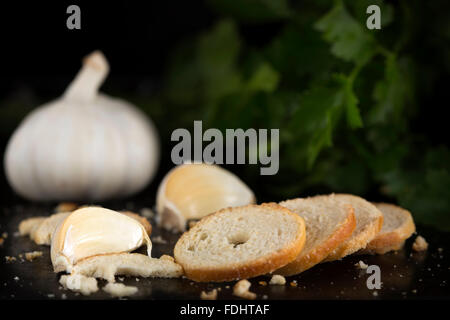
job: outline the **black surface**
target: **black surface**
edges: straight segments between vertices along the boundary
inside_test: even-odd
[[[449,234],[418,226],[418,232],[425,237],[430,244],[428,251],[420,253],[412,253],[411,246],[414,236],[408,240],[403,250],[379,256],[352,256],[339,261],[319,265],[299,275],[287,278],[288,282],[285,286],[262,286],[259,281],[269,281],[271,277],[263,276],[251,280],[251,291],[256,292],[260,300],[266,294],[268,299],[423,299],[450,299],[449,285],[450,277],[450,239]],[[34,205],[18,205],[2,209],[0,216],[0,234],[7,231],[8,237],[0,248],[0,299],[61,299],[63,293],[69,299],[110,299],[109,295],[101,291],[90,296],[85,296],[61,289],[58,281],[59,275],[52,272],[48,247],[37,245],[27,238],[15,235],[20,221],[27,217],[51,213],[51,207]],[[218,299],[237,299],[232,294],[232,283],[195,283],[187,279],[147,279],[131,277],[124,280],[124,284],[138,286],[139,292],[128,299],[199,299],[201,291],[220,287]],[[374,291],[367,288],[366,282],[369,275],[354,266],[359,260],[380,266],[381,271],[382,289]],[[162,254],[172,254],[173,247],[179,235],[158,229],[152,220],[153,229],[152,238],[159,235],[168,240],[167,244],[153,243],[153,256],[158,257]],[[6,262],[4,256],[14,256],[34,250],[44,251],[44,256],[32,262],[18,260],[11,263]],[[141,207],[128,203],[126,208],[138,211]],[[294,287],[289,284],[295,279],[299,285]],[[124,209],[124,207],[111,205],[115,210]],[[106,282],[100,281],[99,288]]]

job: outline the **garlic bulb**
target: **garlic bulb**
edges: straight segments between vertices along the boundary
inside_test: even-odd
[[[159,158],[159,148],[157,134],[153,125],[145,115],[127,102],[98,93],[98,89],[109,71],[108,63],[102,53],[94,52],[84,59],[82,68],[62,97],[38,108],[26,117],[11,137],[6,150],[4,162],[7,179],[14,190],[24,197],[33,200],[102,200],[118,196],[127,196],[140,190],[147,185],[155,173]]]
[[[158,220],[160,225],[167,229],[172,230],[185,231],[187,219],[199,219],[209,214],[226,207],[232,207],[250,204],[255,202],[255,197],[252,191],[236,176],[230,172],[216,165],[200,164],[183,164],[172,169],[165,177],[159,187],[157,195],[157,202]]]
[[[118,212],[100,207],[86,207],[72,212],[57,227],[52,237],[51,248],[51,259],[55,272],[65,271],[70,272],[73,266],[79,261],[91,257],[99,255],[127,252],[135,250],[143,245],[147,245],[147,250],[148,256],[151,256],[151,251],[152,245],[148,235],[141,223],[126,215]]]

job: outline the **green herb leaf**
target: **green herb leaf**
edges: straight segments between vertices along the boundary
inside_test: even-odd
[[[311,168],[321,150],[325,147],[332,145],[332,133],[340,106],[335,103],[336,92],[333,88],[319,87],[315,87],[303,94],[300,98],[299,105],[292,115],[288,128],[292,132],[296,132],[291,143],[296,148],[300,148],[304,151],[304,155],[298,154],[298,161],[306,161],[306,168]]]
[[[335,97],[335,104],[344,106],[346,110],[346,117],[348,125],[353,129],[359,128],[363,126],[362,120],[358,106],[359,101],[353,90],[352,84],[352,80],[348,77],[342,74],[335,76],[340,86],[340,88]]]
[[[349,7],[353,9],[352,12],[354,12],[355,17],[360,23],[364,25],[366,21],[369,16],[366,12],[368,6],[372,5],[376,5],[380,7],[381,17],[380,15],[381,23],[381,27],[382,29],[390,25],[394,18],[394,10],[393,5],[382,0],[359,0],[357,1],[349,1],[348,3]]]
[[[220,22],[209,32],[200,37],[197,49],[197,56],[200,74],[205,91],[206,99],[214,100],[226,94],[236,91],[241,83],[240,75],[236,67],[236,62],[238,57],[240,46],[240,41],[236,26],[231,20],[224,20]]]
[[[207,104],[212,103],[224,95],[237,91],[241,85],[241,75],[236,65],[240,49],[240,40],[236,26],[231,20],[222,20],[215,25],[210,31],[203,34],[193,41],[193,43],[188,43],[177,50],[177,54],[173,58],[166,81],[166,94],[172,102],[182,105],[189,105],[197,103],[200,100]]]
[[[371,110],[369,114],[369,120],[373,123],[383,123],[396,120],[401,121],[404,109],[407,103],[412,103],[411,97],[413,96],[412,91],[412,75],[410,74],[411,66],[407,61],[400,62],[395,55],[391,54],[386,59],[385,75],[384,79],[377,82],[373,92],[373,97],[376,102],[375,106]]]
[[[248,81],[247,86],[248,91],[258,91],[273,92],[277,88],[279,81],[280,76],[278,72],[274,69],[273,69],[271,65],[267,63],[262,63],[256,70]]]

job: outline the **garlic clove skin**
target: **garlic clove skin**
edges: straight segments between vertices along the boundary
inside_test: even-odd
[[[75,264],[79,261],[93,256],[126,252],[130,252],[140,247],[145,244],[147,247],[147,253],[150,258],[152,246],[150,239],[142,225],[134,219],[115,211],[99,207],[87,207],[73,211],[66,219],[60,223],[52,237],[51,250],[51,259],[55,273],[63,271],[70,272]]]
[[[216,165],[190,163],[181,165],[174,168],[166,174],[158,189],[157,196],[157,203],[158,221],[161,226],[169,230],[186,231],[186,222],[190,219],[199,219],[222,208],[240,206],[255,203],[255,196],[251,189],[234,174]]]

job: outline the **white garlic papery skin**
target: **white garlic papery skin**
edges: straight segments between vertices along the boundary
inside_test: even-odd
[[[176,167],[167,173],[160,185],[157,194],[157,201],[158,221],[161,226],[169,230],[184,231],[186,227],[186,222],[191,219],[200,219],[207,215],[227,207],[235,207],[255,203],[256,199],[251,189],[235,175],[227,170],[216,165],[202,164],[184,164]]]
[[[72,200],[101,200],[130,195],[143,189],[150,181],[156,171],[159,159],[159,144],[156,130],[151,122],[143,113],[127,102],[98,93],[98,89],[106,76],[109,69],[107,61],[101,52],[96,51],[84,59],[82,68],[62,97],[38,108],[26,117],[11,137],[5,153],[4,163],[7,179],[14,190],[25,198],[42,201],[53,200],[67,201]]]

